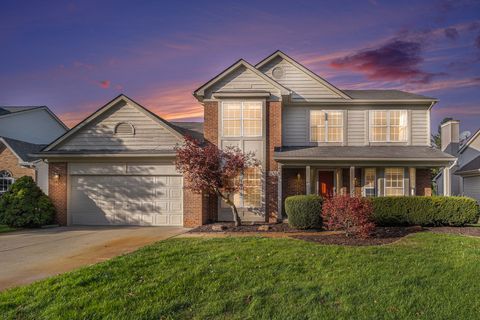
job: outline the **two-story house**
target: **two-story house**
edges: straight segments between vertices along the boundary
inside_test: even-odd
[[[48,193],[48,168],[46,164],[38,159],[29,155],[40,150],[46,145],[66,132],[68,129],[63,123],[48,107],[42,106],[26,106],[20,107],[4,106],[0,106],[0,195],[8,190],[11,184],[17,179],[23,176],[31,176],[45,193]]]
[[[431,195],[431,168],[449,166],[456,158],[430,146],[430,112],[437,99],[405,92],[388,90],[340,90],[282,52],[277,51],[254,66],[243,60],[239,60],[196,90],[193,94],[204,107],[203,139],[222,148],[232,144],[247,152],[253,150],[262,167],[242,174],[243,188],[234,199],[245,221],[277,221],[283,218],[282,207],[285,197],[296,194],[314,193],[324,195],[347,193],[368,196]],[[173,165],[175,157],[174,145],[182,142],[185,135],[198,135],[201,129],[190,123],[172,123],[158,117],[130,98],[121,94],[43,150],[40,155],[48,160],[50,168],[50,195],[57,208],[59,224],[116,224],[197,226],[211,220],[225,221],[232,220],[231,211],[214,195],[200,195],[183,189],[183,180]]]

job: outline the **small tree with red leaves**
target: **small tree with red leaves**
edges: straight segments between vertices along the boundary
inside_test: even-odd
[[[259,161],[255,159],[253,153],[243,153],[239,148],[233,147],[228,147],[223,150],[221,150],[212,144],[208,143],[202,145],[198,140],[187,136],[183,145],[175,147],[177,155],[175,163],[177,170],[183,174],[186,188],[196,193],[200,193],[205,192],[215,194],[231,207],[235,226],[239,226],[241,221],[238,211],[233,199],[234,194],[240,191],[242,186],[242,181],[241,176],[246,169],[258,167],[260,165]]]
[[[353,236],[363,238],[367,238],[371,236],[375,229],[375,224],[372,217],[373,213],[373,207],[369,198],[351,197],[348,195],[336,195],[336,196],[325,198],[322,208],[322,216],[324,224],[328,230],[344,230],[346,236]]]

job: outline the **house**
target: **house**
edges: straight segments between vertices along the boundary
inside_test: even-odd
[[[437,99],[395,90],[340,90],[279,50],[253,66],[242,58],[194,91],[194,96],[204,107],[203,139],[221,148],[233,145],[245,151],[253,151],[262,165],[261,169],[250,170],[242,175],[244,189],[234,198],[244,221],[278,221],[284,218],[283,199],[292,194],[316,193],[323,195],[346,193],[368,196],[431,195],[431,169],[449,167],[456,158],[430,146],[430,112]],[[197,194],[182,188],[182,178],[172,165],[175,158],[174,146],[182,141],[186,134],[200,135],[201,129],[179,123],[171,123],[158,117],[130,98],[121,94],[40,152],[42,157],[48,159],[50,195],[58,211],[58,221],[62,224],[120,224],[197,226],[212,220],[228,221],[232,219],[230,211],[215,195]]]
[[[438,192],[443,194],[452,195],[465,195],[476,199],[480,202],[480,129],[463,142],[463,145],[460,140],[460,122],[456,120],[451,120],[441,125],[441,150],[458,158],[452,165],[440,171],[435,178]]]
[[[49,143],[67,131],[69,129],[55,115],[48,107],[42,106],[15,107],[1,106],[0,109],[0,195],[8,190],[11,184],[17,179],[23,176],[31,176],[37,183],[44,192],[48,194],[48,165],[37,158],[31,156],[31,154],[38,152]]]

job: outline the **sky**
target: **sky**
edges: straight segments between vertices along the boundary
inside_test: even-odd
[[[461,130],[475,131],[480,128],[480,0],[432,1],[386,1],[380,0],[330,1],[248,1],[85,1],[0,1],[0,105],[48,105],[69,127],[74,125],[119,94],[124,93],[166,119],[202,121],[203,107],[191,96],[194,90],[240,58],[254,64],[278,49],[283,51],[341,89],[399,89],[434,97],[441,101],[432,110],[432,131],[436,131],[439,123],[445,116],[461,120]]]

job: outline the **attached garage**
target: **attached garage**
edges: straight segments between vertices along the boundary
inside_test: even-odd
[[[183,189],[182,176],[177,174],[173,165],[161,164],[119,163],[69,163],[69,176],[68,217],[70,225],[132,225],[155,226],[183,226]]]
[[[463,185],[465,197],[466,196],[471,197],[477,199],[480,203],[480,176],[468,176],[463,178],[463,182],[464,186]]]

